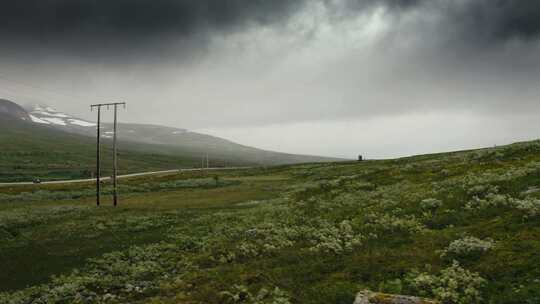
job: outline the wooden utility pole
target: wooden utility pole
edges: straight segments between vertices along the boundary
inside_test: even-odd
[[[114,112],[113,143],[113,201],[114,206],[117,206],[117,174],[117,104],[114,104]]]
[[[91,109],[97,106],[98,112],[97,135],[97,176],[96,180],[97,180],[96,186],[97,204],[99,207],[100,203],[100,115],[101,107],[106,106],[108,109],[110,105],[114,107],[114,116],[113,139],[113,177],[112,175],[113,183],[113,203],[116,207],[118,202],[117,181],[117,118],[117,105],[123,105],[125,109],[126,103],[108,103],[106,104],[99,104],[91,105]]]
[[[100,125],[101,109],[102,108],[98,107],[97,116],[98,114],[97,123],[97,142],[96,161],[97,159],[96,166],[96,203],[98,207],[100,204]]]

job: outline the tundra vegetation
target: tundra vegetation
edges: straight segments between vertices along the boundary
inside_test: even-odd
[[[352,303],[358,290],[369,290],[434,298],[444,303],[540,303],[540,142],[536,141],[495,148],[421,156],[392,160],[299,165],[223,172],[196,172],[123,180],[121,206],[114,208],[105,200],[100,208],[94,206],[91,184],[73,185],[41,185],[0,188],[0,289],[0,303],[311,303]]]

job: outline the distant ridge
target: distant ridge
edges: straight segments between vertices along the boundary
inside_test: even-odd
[[[125,123],[119,123],[119,136],[122,140],[137,143],[156,145],[161,147],[160,153],[170,154],[179,153],[193,157],[200,158],[208,155],[211,160],[224,164],[230,163],[252,165],[276,165],[315,162],[339,161],[343,159],[304,155],[298,155],[269,151],[243,145],[221,138],[205,134],[190,131],[186,129],[157,125]],[[65,112],[61,112],[54,108],[47,105],[35,105],[27,107],[31,120],[35,123],[58,129],[66,132],[95,137],[95,122],[85,120]],[[101,138],[108,139],[113,137],[112,125],[108,123],[103,123]]]
[[[91,178],[95,163],[95,138],[96,124],[59,111],[51,107],[41,105],[26,110],[15,103],[0,99],[0,182],[27,181],[37,178],[48,180]],[[218,137],[194,132],[184,129],[153,125],[119,123],[120,174],[124,174],[148,171],[155,171],[185,168],[199,168],[206,164],[207,155],[210,167],[267,166],[303,163],[342,161],[338,159],[281,153],[263,150],[235,143]],[[111,138],[113,134],[110,124],[103,124],[102,140],[103,146],[103,157],[110,157]],[[102,174],[108,174],[105,168]]]

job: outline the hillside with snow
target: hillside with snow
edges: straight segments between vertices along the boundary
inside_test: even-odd
[[[298,163],[317,162],[339,161],[340,159],[327,158],[323,157],[289,154],[263,150],[243,145],[218,137],[189,131],[185,129],[156,125],[125,123],[119,123],[117,129],[120,148],[128,146],[130,150],[158,155],[168,155],[172,157],[180,156],[192,160],[191,164],[200,164],[202,158],[209,157],[211,166],[266,165],[277,165]],[[0,105],[0,115],[6,115],[28,124],[26,128],[32,127],[50,129],[77,136],[83,136],[85,142],[95,139],[96,133],[96,123],[59,110],[47,105],[37,105],[24,108],[10,101],[4,100]],[[101,138],[105,139],[103,145],[108,146],[107,140],[112,139],[114,135],[112,123],[101,123]]]
[[[79,127],[92,128],[96,127],[96,123],[87,121],[67,114],[62,112],[60,112],[53,108],[48,106],[43,106],[37,105],[32,107],[28,112],[30,117],[33,122],[41,124],[53,125],[66,127],[68,126]]]

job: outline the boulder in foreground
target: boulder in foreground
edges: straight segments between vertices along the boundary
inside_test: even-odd
[[[357,294],[354,304],[439,304],[436,301],[417,297],[411,296],[398,295],[394,295],[376,292],[366,291],[362,291]]]

